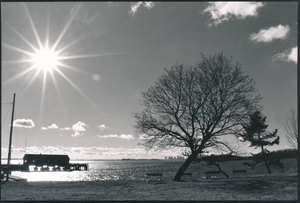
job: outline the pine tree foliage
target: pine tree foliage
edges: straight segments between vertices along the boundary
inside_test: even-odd
[[[276,129],[271,133],[265,130],[269,127],[266,123],[266,117],[262,115],[263,114],[259,111],[255,111],[254,113],[250,114],[250,120],[249,124],[244,124],[243,127],[245,131],[244,133],[240,134],[244,141],[248,141],[251,143],[250,147],[253,147],[258,148],[256,147],[272,146],[275,144],[279,145],[279,137],[277,134],[277,129]],[[270,139],[275,138],[274,141]]]
[[[276,144],[277,144],[278,146],[280,138],[278,134],[277,136],[277,129],[274,130],[274,132],[269,132],[266,130],[269,126],[266,123],[266,118],[260,111],[256,111],[252,113],[251,112],[249,122],[243,125],[244,132],[240,134],[240,135],[245,143],[247,141],[251,143],[249,147],[260,148],[262,152],[252,157],[254,157],[255,164],[259,163],[263,161],[265,164],[269,174],[270,172],[271,174],[270,165],[275,161],[267,155],[271,152],[264,147],[268,146],[272,146]]]

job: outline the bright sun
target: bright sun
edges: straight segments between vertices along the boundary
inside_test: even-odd
[[[47,48],[42,48],[41,50],[37,50],[35,54],[33,54],[32,59],[33,64],[38,70],[46,72],[56,68],[58,64],[59,60],[58,53]]]
[[[19,60],[9,61],[3,61],[6,63],[19,63],[24,64],[29,63],[30,65],[16,75],[3,82],[2,85],[13,81],[33,72],[34,72],[30,78],[25,88],[25,91],[34,82],[39,75],[43,76],[42,84],[41,105],[41,110],[43,104],[44,96],[46,88],[46,81],[49,74],[52,79],[53,83],[58,94],[60,98],[59,88],[57,84],[57,80],[55,74],[59,75],[63,78],[86,99],[97,108],[97,105],[93,103],[77,85],[63,72],[63,68],[65,71],[66,69],[75,71],[81,73],[86,74],[85,72],[71,66],[64,62],[65,60],[80,59],[78,58],[98,57],[108,55],[115,55],[113,54],[103,54],[81,55],[67,55],[64,51],[68,49],[75,44],[79,40],[74,40],[67,44],[61,43],[62,40],[71,24],[78,12],[82,4],[77,4],[72,14],[65,24],[65,25],[55,41],[50,42],[49,23],[49,19],[46,25],[46,36],[44,40],[43,40],[45,44],[43,44],[29,11],[25,3],[23,3],[24,8],[37,43],[35,45],[19,32],[8,23],[5,23],[9,28],[25,42],[27,46],[31,47],[31,50],[23,49],[19,46],[15,46],[2,42],[2,45],[12,50],[23,54],[23,59]]]

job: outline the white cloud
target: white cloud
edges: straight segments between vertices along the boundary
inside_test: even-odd
[[[108,135],[97,135],[98,137],[103,138],[116,138],[125,139],[129,140],[134,139],[134,136],[129,134],[128,135],[124,134],[119,135],[115,134],[112,134]]]
[[[120,134],[122,135],[119,135],[119,138],[131,140],[132,139],[134,139],[133,135],[127,134],[129,135],[124,134]]]
[[[244,138],[243,137],[239,137],[237,138],[241,141],[244,141]]]
[[[98,126],[100,130],[104,130],[109,129],[109,127],[104,125],[105,124],[102,124]]]
[[[103,138],[111,138],[116,137],[117,139],[118,135],[116,134],[112,134],[110,135],[97,135],[98,137]]]
[[[14,119],[13,125],[14,127],[29,128],[33,128],[35,126],[34,122],[30,119],[16,119],[15,121]]]
[[[61,128],[58,130],[69,131],[73,129],[69,127],[64,127],[66,128]]]
[[[203,11],[203,14],[207,12],[211,14],[211,18],[212,18],[214,22],[213,24],[217,25],[223,22],[224,21],[228,21],[232,18],[235,17],[239,19],[244,19],[249,16],[257,16],[259,8],[264,6],[264,4],[260,2],[210,2],[208,7]],[[212,24],[208,24],[211,26]]]
[[[147,136],[148,135],[143,134],[139,135],[139,139],[143,140],[147,139],[151,139]]]
[[[154,7],[154,2],[140,2],[142,1],[138,2],[131,3],[131,8],[129,12],[133,17],[137,11],[137,9],[141,6],[143,6],[147,8],[148,9],[150,9]]]
[[[288,62],[293,62],[297,64],[297,62],[298,48],[296,47],[289,49],[285,51],[282,53],[277,54],[273,56],[273,61],[276,60],[280,60]]]
[[[283,40],[287,38],[288,34],[289,34],[290,28],[288,25],[284,26],[280,24],[278,26],[274,27],[270,27],[266,29],[261,29],[258,33],[254,33],[250,35],[250,40],[251,40],[257,43],[260,42],[271,42],[274,40],[279,39]]]
[[[48,129],[58,129],[58,126],[57,125],[53,123],[53,125],[52,123],[49,127],[48,125]]]
[[[79,131],[74,131],[74,134],[71,135],[74,137],[76,137],[81,135]]]
[[[72,126],[72,130],[74,131],[74,134],[71,135],[74,137],[76,137],[81,135],[81,131],[82,132],[86,131],[86,127],[87,129],[88,127],[84,122],[80,121],[78,122]]]
[[[88,127],[84,122],[80,121],[78,122],[72,126],[72,129],[75,131],[86,131],[85,127]]]

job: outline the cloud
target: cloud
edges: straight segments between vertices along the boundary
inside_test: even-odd
[[[14,127],[29,128],[33,128],[35,126],[34,122],[30,119],[16,119],[15,121],[14,119],[13,125]]]
[[[73,133],[72,136],[75,137],[82,135],[81,132],[83,132],[87,130],[85,129],[89,127],[84,123],[84,122],[80,121],[78,122],[72,126],[72,130],[74,131],[74,135]]]
[[[258,33],[254,33],[250,35],[250,40],[251,40],[257,43],[262,42],[271,42],[274,40],[279,39],[283,40],[287,38],[288,34],[289,34],[290,28],[288,25],[284,26],[280,24],[278,26],[274,27],[270,27],[266,29],[261,29]]]
[[[129,135],[128,133],[128,135],[122,134],[118,136],[120,137],[119,138],[131,140],[132,139],[134,139],[133,135]]]
[[[97,135],[98,137],[103,138],[111,138],[116,137],[117,139],[118,135],[116,134],[112,134],[110,135]]]
[[[53,123],[54,124],[52,124],[46,128],[50,129],[58,129],[58,126],[57,125]]]
[[[47,130],[49,128],[45,127],[40,128],[43,130]]]
[[[104,130],[109,129],[109,127],[104,125],[105,124],[102,124],[98,126],[100,130]]]
[[[296,65],[297,63],[298,48],[296,47],[295,47],[287,50],[286,50],[282,53],[277,54],[273,56],[272,60],[274,61],[276,60],[280,60],[288,62],[294,62]]]
[[[249,16],[257,16],[259,8],[264,6],[264,4],[260,2],[210,2],[208,7],[203,11],[203,14],[207,12],[211,14],[211,17],[214,22],[213,25],[217,25],[223,22],[224,21],[228,21],[234,17],[238,18],[239,19],[244,19]],[[209,24],[210,27],[212,24]]]
[[[66,128],[60,128],[59,130],[65,131],[69,131],[73,129],[69,127],[64,127]]]
[[[239,137],[237,138],[241,141],[245,141],[243,137]]]
[[[131,8],[129,12],[133,17],[137,11],[137,9],[141,6],[143,6],[147,8],[148,9],[150,9],[154,7],[154,2],[140,2],[142,1],[138,2],[131,3]]]
[[[147,136],[148,135],[143,134],[139,135],[139,139],[143,140],[147,139],[151,139]]]
[[[103,138],[116,138],[125,139],[129,140],[134,139],[134,136],[129,134],[128,135],[124,134],[119,135],[115,134],[112,134],[108,135],[97,135],[98,137]]]

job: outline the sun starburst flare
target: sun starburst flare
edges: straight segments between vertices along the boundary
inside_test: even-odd
[[[48,14],[45,43],[43,44],[29,11],[25,3],[23,3],[27,17],[28,17],[31,28],[38,46],[34,46],[32,42],[27,39],[7,22],[3,21],[5,25],[9,27],[16,35],[32,49],[31,51],[20,48],[22,47],[15,46],[2,42],[2,46],[26,56],[23,59],[11,61],[3,61],[5,65],[5,63],[14,63],[29,64],[25,69],[13,77],[5,81],[4,81],[2,85],[12,82],[28,74],[33,74],[30,80],[27,84],[25,88],[24,92],[32,85],[39,75],[43,76],[41,99],[41,104],[40,109],[42,110],[43,105],[44,101],[44,97],[46,88],[46,82],[48,74],[50,75],[55,87],[57,93],[61,102],[62,102],[61,95],[58,88],[57,81],[55,75],[59,75],[66,81],[79,93],[94,106],[98,108],[96,104],[89,99],[84,93],[67,75],[63,73],[62,69],[66,69],[78,72],[90,76],[89,74],[81,70],[71,66],[65,63],[64,61],[69,60],[83,58],[104,56],[121,54],[126,52],[117,53],[95,54],[87,55],[89,54],[81,55],[65,55],[64,52],[74,45],[79,40],[74,40],[70,43],[58,49],[61,42],[67,31],[81,7],[81,4],[76,5],[72,13],[66,23],[56,40],[52,44],[49,40],[49,12]]]
[[[57,68],[58,63],[59,59],[59,56],[57,52],[53,51],[47,47],[46,48],[42,48],[42,49],[37,51],[32,57],[32,61],[35,67],[41,71],[45,72],[50,71],[53,69]]]

